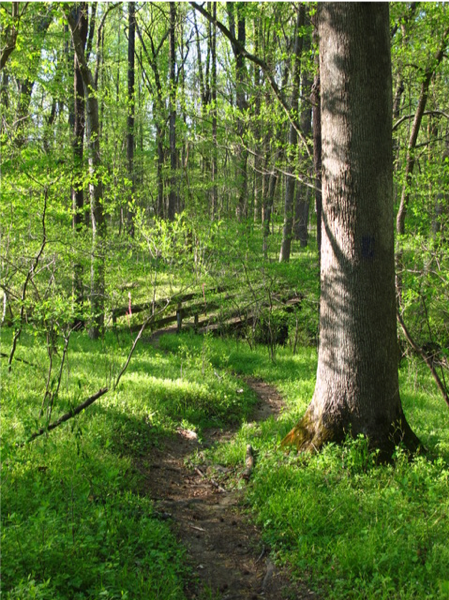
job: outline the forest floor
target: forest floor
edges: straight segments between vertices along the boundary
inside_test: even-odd
[[[153,501],[160,517],[169,520],[178,539],[187,550],[188,560],[195,576],[185,593],[190,600],[203,598],[227,600],[310,600],[318,597],[298,582],[294,582],[286,569],[279,568],[271,561],[269,550],[263,543],[260,533],[242,509],[243,489],[235,489],[236,473],[218,465],[212,465],[203,460],[201,452],[215,444],[228,442],[236,432],[237,428],[224,430],[215,428],[204,432],[200,442],[194,432],[179,428],[176,437],[165,439],[161,445],[139,460],[137,467],[144,479],[144,491]],[[256,393],[259,399],[252,416],[253,421],[257,422],[278,415],[283,405],[282,398],[273,387],[259,380],[250,379],[245,381]],[[229,490],[225,483],[229,477]],[[190,458],[196,457],[194,465]]]

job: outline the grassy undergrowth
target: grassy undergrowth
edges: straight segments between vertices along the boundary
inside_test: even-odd
[[[260,377],[276,386],[285,399],[286,409],[277,422],[271,419],[258,425],[243,425],[234,442],[215,447],[206,457],[213,462],[232,466],[243,461],[246,444],[251,443],[257,455],[256,468],[246,495],[247,506],[280,561],[291,565],[296,575],[328,599],[394,599],[449,598],[449,520],[449,425],[447,409],[423,366],[413,360],[403,364],[400,375],[404,409],[413,428],[431,452],[430,457],[419,456],[411,461],[399,448],[391,465],[378,466],[368,451],[365,439],[348,440],[342,448],[331,445],[318,455],[299,455],[280,450],[278,443],[304,411],[313,393],[316,364],[315,351],[303,347],[294,357],[289,349],[278,349],[276,363],[271,362],[265,347],[251,352],[244,343],[216,340],[211,360],[216,366],[246,375]],[[172,347],[179,342],[175,339],[165,342]]]
[[[182,550],[145,495],[134,462],[179,427],[195,429],[200,436],[204,427],[242,423],[234,441],[210,449],[207,459],[228,466],[242,465],[248,442],[256,451],[256,467],[246,494],[247,506],[279,561],[289,563],[297,577],[329,599],[376,599],[449,598],[449,524],[449,433],[447,409],[421,365],[408,361],[401,370],[401,395],[410,424],[432,452],[433,460],[421,456],[410,462],[400,450],[389,466],[376,466],[363,439],[349,441],[342,447],[328,446],[319,456],[288,454],[279,449],[279,442],[305,410],[313,392],[317,356],[312,348],[300,348],[294,356],[289,348],[279,348],[273,363],[265,346],[253,350],[244,342],[189,335],[161,337],[159,350],[141,343],[116,391],[111,390],[81,415],[28,445],[18,446],[43,424],[37,419],[45,388],[47,355],[39,339],[23,334],[16,356],[29,362],[14,361],[12,373],[7,372],[5,358],[1,365],[2,407],[2,590],[6,598],[81,599],[85,598],[184,599],[185,584],[190,577]],[[119,339],[109,333],[102,342],[91,343],[85,334],[73,334],[68,361],[52,420],[105,385],[111,386],[130,348],[131,337],[122,332]],[[259,377],[277,387],[287,405],[277,422],[271,419],[259,424],[247,423],[255,397],[236,375]],[[2,331],[2,351],[9,350],[10,332]]]
[[[178,427],[194,429],[201,435],[202,428],[243,420],[255,398],[249,390],[236,394],[241,385],[234,377],[213,368],[208,358],[208,339],[198,354],[183,343],[174,357],[143,343],[136,351],[129,368],[115,391],[110,391],[78,417],[29,444],[21,445],[44,424],[38,417],[45,389],[48,361],[44,345],[38,339],[23,333],[12,371],[8,373],[5,358],[1,363],[2,421],[2,590],[7,600],[36,598],[51,599],[115,598],[183,600],[186,581],[190,578],[183,552],[170,532],[167,522],[159,521],[150,501],[143,493],[142,483],[134,466],[136,460]],[[125,359],[131,343],[130,335],[122,334],[120,340],[111,334],[102,342],[93,343],[83,334],[74,334],[56,405],[53,410],[53,421],[105,385],[110,387]],[[2,350],[9,350],[10,331],[2,331]]]

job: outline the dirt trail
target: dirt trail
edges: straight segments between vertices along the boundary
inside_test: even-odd
[[[206,432],[201,443],[188,431],[180,430],[175,439],[167,439],[162,448],[156,448],[138,466],[145,480],[145,490],[154,501],[161,518],[169,519],[178,538],[188,551],[189,559],[197,579],[186,592],[188,599],[212,598],[216,600],[288,600],[310,600],[316,596],[297,583],[293,584],[289,579],[287,573],[276,568],[270,559],[268,549],[264,547],[257,530],[239,510],[241,495],[238,491],[226,491],[226,483],[218,483],[204,465],[200,468],[186,465],[189,456],[219,441],[229,439],[235,432],[212,429]],[[253,416],[253,421],[260,421],[279,413],[282,406],[282,400],[274,388],[260,381],[250,380],[248,383],[260,397]],[[226,476],[226,470],[217,465],[215,469],[222,470],[222,477]]]

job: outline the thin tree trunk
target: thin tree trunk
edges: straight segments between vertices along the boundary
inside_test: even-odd
[[[29,75],[24,79],[18,79],[19,93],[17,108],[16,131],[16,136],[15,143],[20,149],[26,142],[27,138],[25,133],[27,124],[34,85],[37,77],[40,61],[39,45],[45,36],[52,21],[52,14],[46,7],[47,13],[33,23],[33,35],[30,42],[30,50],[34,51],[35,55],[29,69]]]
[[[320,77],[319,70],[314,79],[311,96],[312,108],[313,132],[313,157],[315,180],[315,208],[317,224],[317,238],[318,256],[321,257],[322,223],[322,149],[321,126],[321,109],[320,86]]]
[[[311,188],[297,181],[297,191],[295,205],[295,222],[294,233],[295,239],[299,241],[301,247],[307,247],[308,243],[308,228]],[[302,101],[301,105],[300,128],[305,139],[309,141],[312,131],[312,106],[310,102],[310,96],[312,83],[307,69],[303,69],[301,89]],[[299,148],[300,157],[299,161],[300,165],[300,171],[303,177],[306,173],[310,175],[310,160],[306,153],[302,152],[301,145]],[[304,41],[304,46],[303,51],[306,52],[310,49],[310,37],[306,37]]]
[[[132,204],[135,191],[134,157],[135,139],[134,131],[135,121],[135,25],[135,2],[129,2],[128,7],[128,105],[127,128],[127,159],[128,177],[131,181],[130,196],[128,201],[127,214],[127,226],[129,235],[134,238],[134,222]]]
[[[279,157],[277,152],[272,159],[272,165],[271,172],[266,174],[264,177],[265,181],[265,191],[263,207],[263,255],[266,260],[268,257],[268,243],[270,232],[271,219],[274,202],[275,193],[278,180],[278,172],[276,168],[276,162]]]
[[[290,111],[292,115],[296,115],[296,127],[291,123],[289,129],[287,155],[289,165],[286,183],[284,209],[284,218],[282,240],[279,259],[280,262],[288,262],[290,258],[293,233],[293,210],[296,182],[294,176],[294,169],[291,165],[297,156],[297,140],[298,142],[297,129],[299,127],[298,110],[298,106],[301,70],[301,57],[303,45],[302,28],[305,21],[305,5],[301,4],[297,17],[295,39],[292,82],[293,86],[290,107]]]
[[[169,80],[170,84],[169,97],[169,128],[170,150],[170,186],[168,208],[168,220],[173,221],[175,217],[178,202],[177,199],[177,161],[176,138],[176,79],[175,75],[176,67],[175,25],[176,23],[176,3],[172,2],[170,5],[170,27],[169,42],[170,46],[169,57]]]
[[[0,58],[0,70],[3,70],[7,62],[9,57],[16,47],[17,38],[19,30],[20,17],[19,10],[19,2],[11,2],[11,14],[13,23],[12,27],[8,26],[2,33],[2,44],[3,46]],[[26,3],[22,12],[22,16],[26,9],[28,3]]]
[[[84,87],[78,60],[75,53],[73,57],[74,75],[73,129],[73,141],[72,145],[74,160],[74,182],[72,186],[72,227],[76,235],[82,228],[84,220],[84,191],[82,181],[83,158],[84,152],[85,106]],[[84,301],[83,278],[83,269],[81,264],[77,262],[73,268],[73,294],[76,306],[80,311]],[[87,3],[79,3],[74,10],[74,17],[77,23],[83,48],[85,48],[88,28],[87,11]],[[84,327],[84,319],[80,315],[76,319],[76,325]]]
[[[230,25],[230,31],[233,38],[236,38],[237,44],[233,43],[232,45],[236,63],[236,107],[238,112],[237,119],[237,136],[238,140],[236,146],[236,177],[238,192],[238,198],[236,210],[236,215],[238,220],[242,220],[246,215],[247,205],[247,166],[248,152],[245,148],[243,142],[246,130],[245,121],[245,112],[247,107],[245,89],[246,76],[244,58],[241,49],[245,48],[246,42],[246,23],[241,2],[228,3],[228,9]],[[237,39],[235,35],[235,19],[234,8],[236,9],[237,15]]]
[[[103,189],[101,177],[98,176],[98,171],[101,164],[100,149],[100,131],[98,103],[94,78],[86,60],[85,51],[78,24],[71,11],[70,7],[64,7],[64,12],[71,30],[74,48],[83,82],[86,101],[87,136],[90,179],[89,187],[92,233],[91,278],[90,302],[91,306],[91,321],[89,334],[92,339],[97,339],[102,332],[104,324],[105,263],[104,250],[104,240],[106,232],[106,225],[103,201]]]
[[[446,47],[449,34],[449,28],[444,32],[442,44],[431,65],[427,70],[422,81],[420,94],[414,120],[411,131],[407,151],[406,164],[404,180],[399,208],[396,221],[396,230],[399,235],[405,234],[405,220],[411,192],[411,183],[415,162],[415,150],[418,136],[423,116],[427,102],[430,84],[433,74],[443,58]]]
[[[157,166],[157,187],[158,193],[156,207],[156,215],[160,217],[164,217],[164,183],[165,149],[164,140],[165,142],[165,128],[164,107],[162,85],[156,60],[157,54],[151,35],[147,31],[151,46],[151,56],[142,37],[140,29],[136,22],[136,30],[143,49],[154,75],[155,85],[155,91],[146,74],[145,78],[148,89],[150,93],[154,98],[153,106],[154,118],[156,126]]]
[[[216,26],[217,12],[217,2],[212,2],[212,11],[213,25],[211,37],[211,91],[212,113],[212,128],[213,150],[211,169],[212,188],[211,207],[212,220],[215,217],[218,210],[218,189],[217,185],[218,169],[218,157],[217,134],[217,59],[216,50],[217,30]]]
[[[417,107],[411,131],[407,149],[406,163],[400,202],[396,220],[396,231],[398,235],[405,235],[405,221],[412,189],[411,185],[415,162],[415,153],[418,136],[428,97],[429,89],[432,77],[437,67],[443,58],[449,32],[448,28],[443,35],[443,41],[437,54],[424,75]],[[396,290],[398,305],[402,306],[403,282],[402,274],[403,270],[403,252],[400,248],[396,255]]]
[[[262,180],[261,168],[260,147],[260,141],[261,137],[260,122],[261,94],[260,88],[261,82],[261,70],[259,65],[254,64],[254,88],[255,92],[254,109],[254,136],[255,140],[254,175],[254,223],[259,223],[262,211],[261,208]],[[255,54],[259,54],[260,38],[260,18],[254,18],[254,34]]]

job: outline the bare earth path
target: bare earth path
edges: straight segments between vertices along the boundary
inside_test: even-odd
[[[167,439],[162,448],[156,448],[139,463],[138,467],[145,479],[145,491],[153,499],[161,517],[169,519],[180,542],[186,547],[191,565],[199,580],[186,591],[188,599],[255,600],[310,600],[316,596],[298,583],[293,584],[287,574],[274,566],[256,528],[238,508],[242,493],[226,490],[226,483],[218,484],[207,471],[207,466],[196,468],[188,465],[188,456],[218,441],[229,439],[234,432],[213,429],[205,433],[202,444],[187,431],[180,430],[175,439]],[[282,406],[282,400],[274,388],[260,381],[251,380],[246,382],[256,391],[260,401],[254,412],[253,421],[259,421],[278,414]]]

